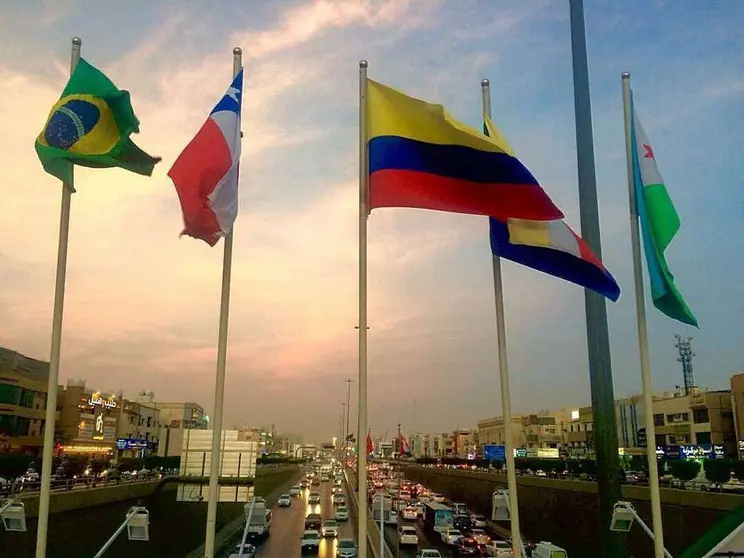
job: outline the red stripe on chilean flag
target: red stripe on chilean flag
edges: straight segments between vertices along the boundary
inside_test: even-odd
[[[217,105],[201,128],[179,156],[168,173],[176,188],[182,209],[184,224],[183,234],[204,240],[211,246],[231,230],[237,211],[237,167],[240,155],[240,119],[242,79],[243,73],[241,69],[226,93]]]

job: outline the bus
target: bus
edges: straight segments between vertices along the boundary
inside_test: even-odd
[[[436,502],[428,502],[425,504],[424,519],[424,524],[428,530],[442,533],[441,532],[445,529],[454,527],[453,510],[443,504]]]

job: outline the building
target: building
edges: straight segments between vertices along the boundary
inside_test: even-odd
[[[142,390],[135,401],[125,399],[122,406],[121,417],[117,426],[117,441],[118,457],[122,458],[143,457],[157,453],[160,433],[160,410],[155,406],[154,393]]]
[[[122,394],[111,393],[89,390],[84,380],[69,380],[66,386],[59,393],[58,411],[59,415],[56,454],[61,455],[69,454],[76,455],[85,455],[92,459],[112,459],[116,456],[117,440],[116,435],[122,407]]]
[[[209,419],[201,406],[195,403],[187,402],[155,402],[154,407],[159,410],[160,431],[158,441],[157,455],[169,457],[181,455],[184,431],[193,429],[200,430],[208,429]]]
[[[505,430],[503,417],[499,416],[479,421],[477,424],[478,438],[482,454],[482,447],[485,445],[505,445]],[[525,432],[523,428],[523,415],[512,415],[511,420],[511,427],[513,443],[515,448],[522,448],[526,447],[526,439]]]
[[[448,447],[452,450],[447,454],[453,457],[467,459],[474,459],[478,451],[478,434],[477,430],[469,430],[459,429],[452,432],[448,439]]]
[[[615,406],[619,448],[646,448],[646,442],[645,415],[642,395],[635,395],[627,398],[616,400]]]
[[[237,429],[240,441],[252,441],[258,444],[259,455],[270,453],[279,453],[284,445],[275,435],[273,424],[271,428],[263,427],[241,427]],[[333,441],[330,444],[334,450],[337,445]]]
[[[15,351],[0,347],[0,452],[21,452],[39,456],[43,445],[49,366],[47,362],[36,360],[20,354]]]
[[[570,411],[570,420],[565,424],[563,433],[564,445],[564,453],[568,458],[575,459],[594,459],[595,453],[593,423],[593,409],[589,406],[578,408]]]
[[[730,390],[702,391],[694,387],[688,395],[681,389],[653,399],[653,415],[657,447],[670,446],[703,445],[723,446],[724,454],[735,457],[737,449],[731,394]]]
[[[744,456],[744,373],[740,373],[732,376],[730,382],[732,405],[734,416],[735,435],[737,442],[737,449],[739,460]]]

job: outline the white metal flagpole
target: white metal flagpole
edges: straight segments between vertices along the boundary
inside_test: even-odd
[[[501,388],[502,410],[504,427],[505,457],[507,472],[508,493],[513,554],[516,558],[522,556],[521,550],[522,546],[520,527],[514,452],[508,364],[502,275],[500,257],[493,255],[492,258],[498,353]],[[483,119],[490,118],[491,114],[490,83],[488,79],[481,80],[482,96]]]
[[[656,453],[655,432],[652,409],[653,403],[645,306],[645,297],[641,256],[638,209],[634,181],[634,171],[632,155],[633,145],[633,114],[631,102],[630,74],[625,71],[622,75],[622,89],[624,110],[627,171],[630,211],[630,225],[636,301],[637,326],[642,380],[642,389],[647,446],[647,456],[649,471],[649,483],[654,539],[654,558],[664,558],[664,544],[657,457]]]
[[[74,188],[74,165],[71,171],[71,182],[62,184],[62,192],[56,273],[48,383],[44,432],[44,440],[37,531],[36,558],[42,558],[46,556],[52,470],[54,450],[54,439],[56,416],[62,328],[68,247],[71,198]],[[80,58],[82,40],[76,37],[72,39],[70,72],[71,76]]]
[[[367,61],[363,60],[359,63],[359,184],[360,188],[359,209],[359,345],[358,380],[359,385],[358,400],[358,420],[357,451],[358,509],[358,558],[367,558],[367,512],[368,508],[367,481],[367,449],[366,445],[367,425],[367,260],[368,177],[367,104]]]
[[[225,237],[224,244],[223,265],[218,343],[217,366],[214,407],[212,425],[212,443],[208,497],[205,545],[205,558],[214,558],[214,553],[217,511],[217,506],[219,499],[219,477],[221,466],[221,450],[224,398],[229,309],[233,243],[233,228]],[[233,77],[237,76],[242,66],[242,49],[236,46],[233,50]]]

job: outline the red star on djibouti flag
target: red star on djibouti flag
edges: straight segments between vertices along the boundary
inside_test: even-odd
[[[644,149],[645,147],[646,153],[644,154],[644,158],[648,158],[656,160],[655,159],[655,158],[652,147],[650,145],[644,144],[643,145]]]

